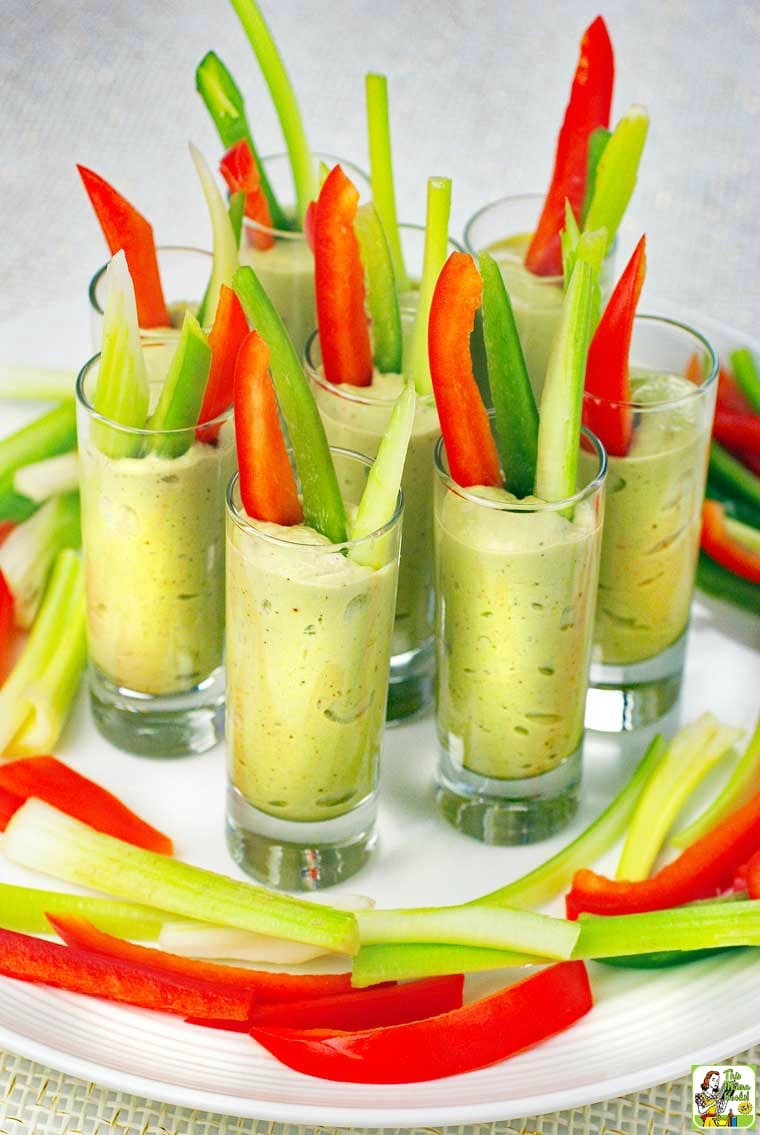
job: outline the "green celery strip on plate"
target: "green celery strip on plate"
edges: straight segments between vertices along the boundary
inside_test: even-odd
[[[760,586],[734,575],[709,557],[706,553],[700,552],[697,570],[697,584],[700,589],[718,598],[760,615]]]
[[[387,79],[385,75],[369,72],[365,78],[365,84],[372,197],[386,234],[391,253],[398,291],[405,292],[410,289],[410,281],[405,267],[397,219],[388,105]]]
[[[33,462],[74,450],[77,444],[76,415],[73,401],[66,401],[20,429],[0,440],[0,485],[10,475],[10,486],[12,487],[14,473],[18,469]]]
[[[20,494],[40,503],[54,496],[78,489],[79,483],[79,467],[76,450],[28,464],[17,469],[14,474],[14,489]]]
[[[39,401],[52,401],[56,402],[75,398],[76,372],[10,364],[0,364],[0,398],[5,399]]]
[[[729,903],[715,902],[694,904],[646,913],[604,917],[586,914],[579,915],[580,934],[572,956],[579,959],[604,958],[658,952],[663,949],[688,951],[737,946],[760,945],[760,901],[742,900]]]
[[[719,485],[728,489],[752,505],[760,508],[760,477],[754,474],[735,458],[716,441],[712,441],[710,446],[709,467],[709,474]]]
[[[52,934],[52,929],[45,913],[77,915],[86,918],[101,930],[121,938],[158,942],[162,926],[172,919],[170,915],[150,907],[120,902],[105,898],[84,896],[0,883],[0,928],[33,934]]]
[[[428,355],[428,324],[433,295],[438,277],[447,257],[451,198],[451,179],[442,177],[432,177],[428,179],[426,221],[423,267],[416,312],[409,347],[409,358],[404,367],[407,378],[414,383],[418,393],[427,394],[433,392]]]
[[[760,776],[760,717],[744,753],[723,788],[708,808],[690,823],[671,836],[669,841],[672,846],[683,849],[689,846],[713,828],[726,816],[743,804],[757,787]]]
[[[620,223],[634,191],[640,162],[648,132],[649,120],[646,109],[633,104],[617,124],[601,155],[596,172],[593,196],[584,223],[584,229],[589,231],[604,228],[607,232],[607,250],[612,245]]]
[[[270,352],[270,371],[292,449],[301,488],[305,522],[335,543],[344,543],[348,536],[345,510],[321,417],[301,364],[284,326],[253,270],[246,266],[236,272],[232,283],[247,317],[268,345]]]
[[[730,356],[730,360],[736,381],[755,413],[760,414],[760,370],[756,361],[750,350],[746,348],[740,348],[733,351]]]
[[[185,311],[180,338],[163,385],[158,403],[148,422],[148,428],[156,433],[150,439],[150,450],[160,457],[177,458],[189,449],[195,439],[190,429],[197,424],[205,392],[211,361],[211,347],[197,320],[190,311]]]
[[[585,223],[594,193],[599,162],[609,140],[611,136],[611,131],[603,127],[599,127],[593,131],[589,137],[588,146],[587,171],[585,191],[581,211],[581,227]]]
[[[402,367],[402,329],[398,297],[389,243],[377,209],[372,202],[359,206],[354,223],[354,231],[358,241],[367,283],[366,304],[370,319],[374,365],[380,373],[400,374]]]
[[[203,326],[213,324],[218,304],[222,283],[231,286],[233,276],[238,266],[238,245],[229,215],[221,193],[205,160],[199,150],[191,142],[190,153],[198,175],[212,224],[213,246],[213,261],[211,277],[198,314],[198,322]]]
[[[29,628],[37,615],[51,568],[59,552],[65,548],[77,548],[81,545],[80,502],[78,490],[50,497],[33,516],[14,529],[0,546],[0,570],[8,583],[14,599],[14,619],[18,626]]]
[[[472,973],[504,968],[546,963],[546,958],[510,951],[470,946],[408,943],[404,944],[362,946],[352,963],[352,985],[361,988],[388,981],[396,981],[446,975],[456,973]]]

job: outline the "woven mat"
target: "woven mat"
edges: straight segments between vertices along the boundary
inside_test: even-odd
[[[98,1087],[5,1052],[0,1057],[0,1135],[369,1135],[370,1129],[310,1127],[246,1120],[162,1104]],[[471,1126],[402,1129],[410,1135],[596,1135],[683,1135],[690,1130],[690,1082],[688,1077],[632,1095],[582,1108],[523,1119]],[[760,1045],[734,1059],[735,1063],[760,1064]]]

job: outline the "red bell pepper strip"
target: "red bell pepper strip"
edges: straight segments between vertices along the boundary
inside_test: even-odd
[[[195,433],[199,441],[213,443],[217,438],[221,425],[203,427],[202,422],[212,422],[234,403],[234,373],[238,351],[249,330],[247,320],[236,293],[226,285],[222,284],[213,326],[207,338],[212,354],[208,380],[198,420],[201,424]]]
[[[633,413],[630,403],[630,393],[628,360],[633,329],[633,322],[646,271],[646,253],[645,238],[643,235],[612,294],[594,334],[588,353],[583,414],[584,424],[598,436],[609,453],[614,456],[625,456],[630,446],[633,430]]]
[[[253,998],[249,989],[197,980],[190,977],[163,974],[148,966],[107,958],[14,931],[0,929],[0,973],[9,977],[177,1015],[242,1020],[249,1016]]]
[[[260,1004],[284,1001],[301,1001],[350,993],[350,974],[328,975],[300,975],[285,973],[273,973],[197,960],[134,944],[108,934],[98,929],[87,920],[78,915],[47,914],[48,921],[69,946],[112,959],[150,968],[158,972],[181,979],[201,981],[222,988],[245,989]],[[188,1010],[186,1015],[191,1017],[214,1018],[215,1013],[198,1013]],[[225,1014],[215,1014],[223,1019]]]
[[[2,571],[0,571],[0,680],[1,680],[7,664],[14,624],[14,604],[13,595]]]
[[[324,374],[330,382],[366,386],[371,384],[373,370],[368,318],[365,311],[364,271],[360,256],[359,246],[353,227],[360,194],[340,166],[335,166],[326,178],[318,197],[314,219],[315,286],[317,319]]]
[[[760,898],[760,849],[752,855],[747,863],[742,866],[737,873],[737,877],[735,881],[735,887],[737,890],[746,889],[750,899],[756,899]]]
[[[595,129],[608,127],[614,78],[614,60],[612,47],[604,20],[600,16],[593,21],[584,34],[564,120],[559,134],[552,179],[539,221],[525,257],[526,268],[538,276],[562,276],[560,234],[565,225],[565,201],[569,201],[576,219],[580,221],[587,177],[589,138]]]
[[[461,1008],[416,1022],[357,1032],[263,1028],[253,1027],[250,1034],[281,1062],[300,1072],[325,1079],[359,1083],[412,1083],[455,1075],[491,1065],[569,1027],[592,1008],[593,1001],[585,966],[579,962],[565,962],[548,968],[493,995]]]
[[[21,803],[34,796],[100,831],[135,845],[160,854],[170,855],[174,852],[171,839],[139,817],[110,792],[52,756],[40,756],[20,759],[0,766],[0,787],[20,797]]]
[[[249,238],[254,247],[260,250],[271,249],[275,243],[275,239],[271,232],[273,225],[269,204],[262,186],[259,168],[247,140],[243,138],[226,152],[220,163],[220,171],[231,193],[240,192],[245,193],[245,216],[256,223],[258,227],[248,230]]]
[[[705,898],[712,898],[732,885],[737,871],[760,846],[760,792],[746,804],[730,814],[710,831],[692,844],[675,860],[647,879],[634,882],[609,879],[585,868],[575,873],[571,890],[566,897],[567,918],[575,919],[582,912],[606,915],[637,913],[668,908]]]
[[[10,819],[21,806],[24,802],[24,799],[0,787],[0,831],[4,831]]]
[[[123,248],[135,291],[139,324],[140,328],[169,327],[170,321],[161,284],[152,227],[142,215],[101,176],[78,164],[78,170],[90,199],[112,255]]]
[[[0,546],[13,530],[16,525],[13,521],[8,520],[0,522]]]
[[[750,451],[746,450],[737,450],[736,455],[739,459],[755,476],[760,477],[760,452],[754,450]]]
[[[737,453],[742,453],[746,452],[760,455],[760,415],[752,413],[741,413],[716,407],[713,429],[714,438],[732,452]]]
[[[722,503],[716,500],[706,499],[703,505],[702,518],[701,547],[712,559],[731,572],[756,584],[760,584],[760,552],[754,551],[733,538],[725,526],[725,509]]]
[[[235,369],[234,390],[235,424],[241,497],[246,512],[252,518],[287,526],[302,523],[303,511],[298,495],[296,482],[280,424],[276,397],[269,371],[270,350],[256,331],[249,333],[239,350]]]
[[[432,299],[428,328],[428,345],[431,376],[451,477],[462,487],[477,485],[503,486],[498,453],[491,431],[487,414],[474,376],[470,351],[470,336],[473,330],[476,311],[481,303],[483,286],[481,277],[471,257],[465,253],[453,252],[440,272]]]
[[[308,204],[304,217],[303,226],[304,237],[312,253],[314,252],[314,230],[317,201],[313,201]]]

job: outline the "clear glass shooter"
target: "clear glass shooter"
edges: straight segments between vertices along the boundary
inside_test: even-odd
[[[334,545],[302,525],[292,529],[251,521],[242,509],[237,476],[227,494],[227,733],[228,751],[227,844],[234,859],[245,871],[273,886],[290,890],[312,890],[330,886],[354,874],[366,861],[374,844],[379,762],[385,716],[403,506],[401,493],[391,522],[363,540]],[[347,506],[358,504],[372,463],[365,457],[336,447],[331,450]]]
[[[502,491],[480,487],[463,489],[450,478],[443,440],[437,444],[435,459],[435,532],[438,772],[437,801],[443,816],[463,833],[493,845],[523,844],[546,838],[567,823],[576,810],[581,771],[585,703],[602,532],[606,454],[594,435],[585,430],[582,446],[589,446],[589,459],[580,470],[576,495],[552,504],[533,498],[509,500]]]
[[[545,194],[526,194],[504,197],[483,207],[470,218],[465,227],[464,240],[466,250],[475,256],[484,251],[489,252],[499,264],[512,304],[529,374],[536,398],[540,398],[548,360],[559,322],[563,296],[563,276],[536,276],[524,266],[524,257],[539,219],[545,198]],[[614,286],[614,259],[615,247],[614,243],[603,265],[600,281],[603,305]]]
[[[642,314],[635,319],[630,355],[631,402],[622,408],[633,416],[633,440],[626,456],[610,454],[600,579],[586,720],[589,729],[614,732],[636,729],[659,719],[675,704],[680,692],[690,610],[698,555],[702,504],[715,399],[718,362],[715,350],[700,333],[674,320]],[[702,380],[698,385],[684,377],[697,358]],[[586,395],[586,404],[619,405]]]
[[[185,309],[197,312],[209,282],[213,260],[211,252],[196,248],[181,246],[158,246],[156,250],[161,281],[171,321],[171,327],[141,329],[141,338],[145,341],[157,340],[164,341],[174,335],[178,337]],[[107,262],[95,273],[88,287],[92,348],[98,352],[101,348],[103,309],[105,294],[105,275]]]
[[[202,752],[213,746],[223,734],[224,680],[222,663],[224,628],[224,494],[236,463],[231,410],[209,425],[212,437],[201,443],[194,429],[163,432],[126,428],[97,414],[91,400],[100,365],[99,354],[84,365],[77,382],[77,417],[89,657],[89,687],[94,720],[101,734],[122,750],[147,756],[166,757]],[[177,342],[155,338],[142,342],[151,380],[163,380]],[[180,455],[171,457],[156,453],[156,443],[168,441]],[[161,381],[151,381],[154,404]]]
[[[316,324],[313,254],[302,230],[275,230],[245,217],[240,250],[240,262],[252,267],[285,325],[293,343],[299,351]],[[263,157],[262,161],[279,202],[293,201],[294,193],[289,155],[284,153]],[[313,153],[316,172],[322,162],[330,169],[339,163],[365,200],[371,196],[367,175],[352,163],[329,154]]]

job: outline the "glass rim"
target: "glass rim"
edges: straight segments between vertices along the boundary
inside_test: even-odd
[[[93,274],[88,286],[88,297],[91,308],[102,317],[104,313],[96,297],[98,287],[110,263],[110,258]],[[157,255],[164,252],[171,253],[189,253],[202,255],[213,263],[213,254],[208,250],[188,245],[156,245]],[[140,328],[141,334],[161,333],[161,329],[155,328]]]
[[[333,553],[360,547],[387,535],[400,524],[404,506],[404,497],[403,490],[399,488],[393,515],[385,524],[371,533],[359,539],[321,545],[316,545],[310,542],[288,540],[271,533],[265,532],[243,511],[242,504],[238,507],[234,499],[234,495],[239,485],[239,471],[235,471],[229,483],[225,495],[227,511],[233,521],[241,530],[277,547],[303,548],[305,547],[322,549],[326,553]],[[370,470],[374,463],[371,459],[356,451],[330,446],[330,454],[354,459]]]
[[[152,429],[145,427],[135,427],[127,426],[107,417],[96,410],[84,390],[84,384],[91,370],[101,360],[102,352],[97,352],[84,363],[78,374],[75,385],[76,402],[85,410],[92,421],[103,423],[124,435],[149,438],[158,436],[179,438],[189,434],[195,435],[198,430],[222,425],[233,417],[234,407],[230,406],[219,415],[206,421],[200,421],[191,426],[169,429]],[[141,343],[144,348],[167,344],[176,345],[176,339],[166,336],[162,339],[157,338],[148,343]]]
[[[320,330],[314,329],[308,336],[304,349],[303,361],[308,377],[318,386],[326,392],[347,402],[378,408],[394,406],[400,396],[400,392],[394,396],[370,398],[361,394],[362,387],[353,386],[349,383],[341,384],[333,383],[322,374],[312,359],[312,353],[318,342]],[[435,401],[433,391],[423,395],[417,394],[417,404],[430,404]],[[410,323],[414,312],[409,308],[401,308],[402,321],[405,316]],[[406,385],[408,379],[400,375]]]
[[[608,470],[608,462],[607,451],[598,437],[585,426],[581,426],[580,435],[590,441],[598,462],[598,467],[595,475],[590,482],[570,497],[557,501],[526,502],[525,500],[499,501],[485,498],[456,483],[443,465],[443,455],[445,451],[445,442],[442,436],[438,439],[434,453],[434,465],[436,474],[445,487],[459,497],[474,504],[500,512],[521,513],[526,514],[564,511],[591,497],[603,486]],[[494,419],[495,413],[492,409],[488,411],[489,422]]]
[[[260,222],[243,216],[243,229],[249,229],[272,237],[276,240],[296,242],[305,242],[305,237],[303,229],[293,230],[284,230],[265,225]],[[369,175],[359,166],[353,162],[330,153],[317,150],[311,150],[312,159],[321,160],[327,159],[329,163],[341,165],[347,172],[357,174],[368,186],[370,182]],[[283,159],[291,160],[288,151],[280,151],[264,155],[260,159],[263,164]]]

